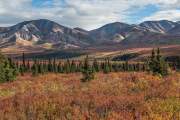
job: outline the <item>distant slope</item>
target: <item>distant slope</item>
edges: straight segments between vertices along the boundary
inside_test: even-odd
[[[180,35],[180,25],[177,26],[168,31],[167,33],[176,35]]]
[[[165,33],[176,26],[180,24],[180,22],[174,22],[166,20],[163,20],[159,21],[146,21],[138,25],[143,28],[145,28],[152,29],[156,31],[161,33]]]
[[[0,29],[0,42],[1,44],[5,44],[11,42],[15,43],[13,44],[18,44],[18,40],[20,39],[32,42],[32,44],[37,43],[37,44],[50,43],[56,43],[58,42],[63,43],[68,45],[69,44],[76,46],[82,47],[86,45],[81,41],[88,41],[92,42],[96,40],[95,39],[89,35],[85,33],[81,32],[77,30],[71,29],[58,24],[52,21],[41,19],[39,20],[35,20],[23,22],[11,27],[6,27],[8,28],[2,27]]]

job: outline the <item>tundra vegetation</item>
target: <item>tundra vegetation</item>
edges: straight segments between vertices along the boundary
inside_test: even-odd
[[[143,64],[137,63],[129,64],[127,60],[122,64],[118,63],[113,63],[108,59],[100,63],[96,60],[94,60],[93,65],[89,64],[88,54],[84,61],[79,61],[78,65],[73,59],[72,61],[68,60],[64,63],[57,61],[55,57],[52,63],[50,57],[48,63],[34,59],[34,63],[31,67],[30,62],[25,59],[27,55],[23,54],[22,64],[16,63],[10,58],[4,58],[0,53],[0,119],[5,120],[25,120],[34,119],[38,120],[45,119],[49,120],[64,119],[71,120],[108,119],[108,120],[115,119],[126,119],[128,120],[141,119],[145,120],[154,119],[162,120],[167,119],[179,120],[180,116],[180,56],[177,62],[172,63],[164,61],[159,48],[156,53],[153,47],[151,59]]]

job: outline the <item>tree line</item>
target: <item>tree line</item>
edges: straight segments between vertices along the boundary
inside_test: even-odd
[[[67,74],[71,73],[80,72],[85,76],[82,80],[83,82],[88,81],[95,78],[94,77],[94,73],[97,72],[103,71],[104,74],[108,74],[113,71],[115,72],[124,71],[128,71],[126,72],[133,71],[138,71],[136,72],[142,71],[150,73],[150,72],[154,75],[167,76],[171,74],[171,70],[169,66],[173,67],[173,69],[179,69],[180,71],[180,56],[177,62],[178,64],[173,63],[173,64],[168,63],[170,62],[165,62],[160,52],[160,50],[158,47],[157,54],[155,52],[154,47],[152,51],[151,59],[142,65],[141,66],[139,62],[135,64],[129,64],[128,60],[121,64],[122,63],[114,63],[112,64],[109,59],[105,59],[105,61],[100,63],[96,60],[95,59],[92,65],[90,65],[88,55],[87,55],[85,60],[84,61],[80,61],[77,65],[74,60],[70,61],[69,58],[66,63],[62,64],[63,63],[59,60],[57,65],[56,59],[54,56],[53,63],[50,57],[49,60],[46,64],[46,62],[37,61],[35,57],[34,62],[32,66],[31,67],[29,62],[28,60],[26,65],[25,55],[23,52],[23,61],[20,65],[17,61],[16,63],[10,58],[5,58],[5,60],[3,63],[3,57],[0,51],[0,83],[6,82],[10,82],[15,80],[15,77],[19,76],[19,72],[23,77],[25,72],[32,72],[32,77],[40,76],[38,75],[40,74],[44,75],[45,71],[46,72],[63,73],[67,73]]]

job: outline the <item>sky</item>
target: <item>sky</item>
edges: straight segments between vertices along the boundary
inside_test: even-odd
[[[58,23],[64,26],[72,28],[78,27],[86,30],[90,30],[98,28],[106,24],[116,22],[121,22],[129,24],[138,24],[145,21],[164,20],[168,20],[176,22],[176,21],[180,21],[180,0],[0,0],[0,27],[8,27],[24,21],[42,19],[47,19]]]

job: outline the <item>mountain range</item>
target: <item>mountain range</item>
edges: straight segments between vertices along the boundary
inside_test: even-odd
[[[49,20],[41,19],[39,20],[26,21],[18,24],[11,27],[0,27],[0,48],[14,47],[17,48],[21,47],[26,48],[26,46],[30,46],[31,49],[47,48],[56,49],[68,49],[83,48],[91,46],[95,47],[96,46],[108,45],[127,44],[143,43],[144,44],[180,44],[180,22],[174,22],[166,20],[156,21],[147,21],[142,23],[138,25],[130,25],[125,23],[117,22],[108,24],[101,27],[97,29],[89,31],[80,28],[76,28],[72,29],[61,25]]]

